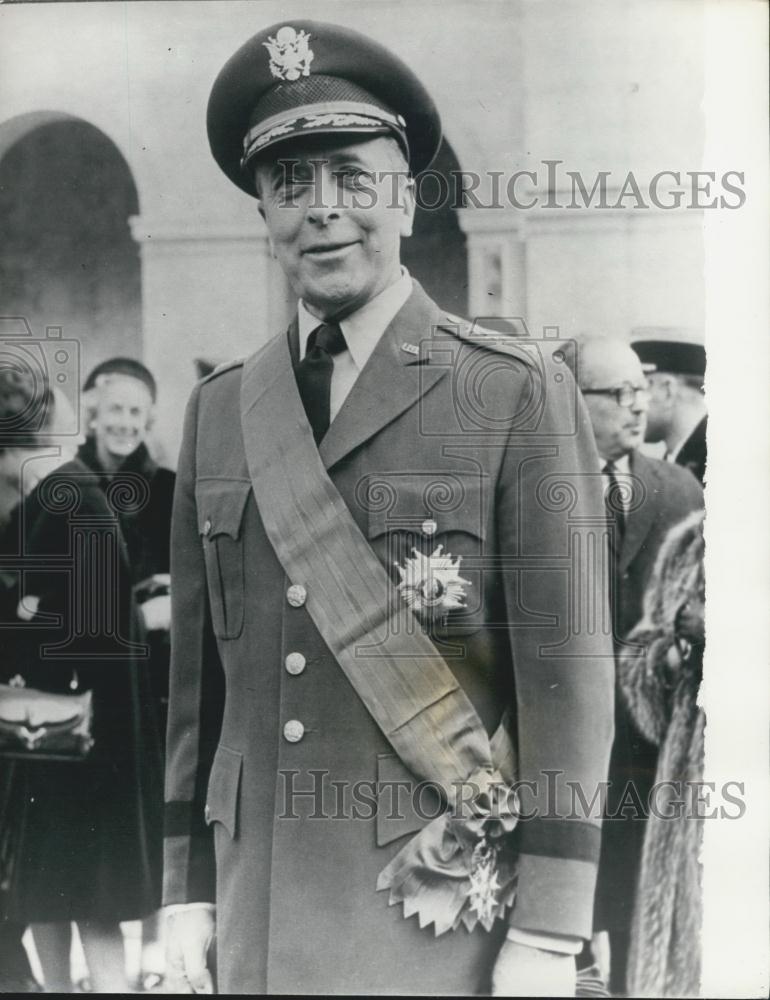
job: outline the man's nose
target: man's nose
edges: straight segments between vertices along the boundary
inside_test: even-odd
[[[339,217],[342,206],[340,198],[341,193],[335,179],[326,165],[319,162],[315,167],[311,195],[307,210],[308,220],[320,225],[324,225],[334,219]]]

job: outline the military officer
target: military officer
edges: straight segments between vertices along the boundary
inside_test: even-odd
[[[574,956],[589,936],[600,836],[598,811],[574,809],[574,787],[590,798],[606,775],[612,732],[612,653],[601,587],[596,585],[586,553],[605,527],[597,452],[568,368],[533,343],[502,343],[441,310],[400,265],[400,240],[410,235],[415,207],[412,176],[430,163],[442,137],[438,111],[412,70],[376,43],[345,27],[296,20],[264,29],[237,51],[218,75],[208,105],[208,132],[213,155],[228,178],[257,201],[275,254],[300,300],[294,321],[247,360],[223,366],[197,385],[188,407],[179,466],[172,535],[172,658],[167,780],[165,901],[169,908],[169,964],[178,988],[204,993],[213,987],[206,960],[215,932],[218,987],[225,992],[471,994],[479,991],[569,996],[574,990]]]
[[[651,391],[649,403],[646,438],[650,442],[666,442],[665,459],[688,469],[704,485],[707,453],[707,409],[703,392],[706,358],[704,345],[695,342],[670,338],[670,331],[647,329],[636,334],[630,345],[647,368]],[[668,335],[664,340],[660,335],[664,332]]]

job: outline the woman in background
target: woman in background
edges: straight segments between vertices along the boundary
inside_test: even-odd
[[[103,492],[98,476],[62,448],[55,451],[56,470],[28,455],[23,466],[25,487],[35,486],[10,521],[3,552],[31,562],[21,577],[13,656],[4,666],[4,681],[21,679],[26,686],[58,693],[92,691],[94,747],[85,761],[24,760],[17,765],[13,783],[13,812],[20,824],[7,894],[7,916],[19,924],[31,924],[47,991],[70,992],[70,921],[77,922],[95,992],[124,992],[127,988],[120,921],[144,917],[157,908],[159,895],[161,787],[160,749],[141,631],[116,510],[131,505],[131,497]],[[17,373],[0,372],[0,408],[24,402]],[[67,405],[63,396],[45,393],[49,442]]]
[[[678,997],[699,995],[700,985],[702,900],[699,855],[702,838],[702,818],[694,817],[687,783],[703,780],[703,741],[705,717],[697,702],[702,675],[705,597],[703,515],[697,512],[672,529],[661,548],[646,596],[643,618],[627,638],[628,645],[619,663],[620,690],[642,734],[660,748],[654,788],[656,803],[647,821],[632,927],[627,982],[628,995],[643,997]]]
[[[120,528],[127,547],[129,569],[135,595],[147,634],[146,639],[150,652],[149,667],[161,738],[165,737],[168,697],[170,647],[170,565],[169,546],[175,473],[154,461],[147,447],[147,436],[154,422],[157,387],[154,376],[141,362],[125,357],[113,357],[99,364],[90,372],[83,386],[87,418],[87,439],[78,452],[78,458],[98,475],[102,489],[115,489],[121,482],[127,489],[138,488],[144,493],[144,501],[119,513]],[[165,957],[157,915],[144,921],[142,929],[142,963],[138,987],[157,987],[164,976]]]

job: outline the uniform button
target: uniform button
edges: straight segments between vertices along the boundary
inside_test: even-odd
[[[211,812],[210,808],[208,804],[206,804],[204,810],[204,819],[207,824],[211,821]]]
[[[293,607],[297,608],[301,607],[305,604],[307,596],[307,592],[305,587],[299,584],[293,584],[288,588],[286,596],[289,604]]]
[[[303,738],[304,732],[304,726],[299,720],[290,720],[283,726],[283,734],[285,739],[289,742],[294,743],[298,742]]]
[[[203,534],[207,537],[210,533],[212,526],[211,520],[207,518],[203,526]]]
[[[423,533],[430,536],[434,534],[437,530],[437,525],[436,521],[431,518],[425,520],[422,524],[421,529]]]
[[[285,666],[288,673],[295,676],[301,674],[304,670],[306,666],[306,658],[299,652],[292,652],[285,658]]]

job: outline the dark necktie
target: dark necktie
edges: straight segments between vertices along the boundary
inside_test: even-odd
[[[295,370],[296,380],[305,411],[314,434],[316,444],[320,443],[329,427],[330,419],[330,397],[331,381],[334,365],[333,357],[346,349],[346,343],[340,327],[336,324],[321,324],[308,338],[306,354]]]
[[[614,550],[618,553],[622,543],[625,530],[625,514],[621,499],[621,493],[623,489],[617,477],[617,469],[613,461],[608,461],[602,471],[610,483],[605,491],[605,505],[610,523],[614,528],[612,543]]]

